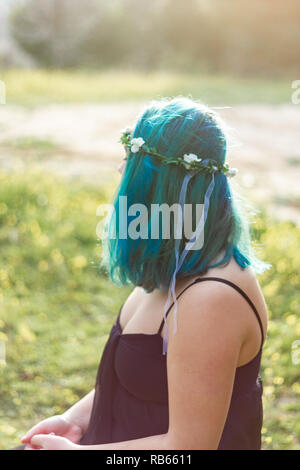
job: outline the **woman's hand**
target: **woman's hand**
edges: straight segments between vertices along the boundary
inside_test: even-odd
[[[49,434],[49,439],[51,439],[54,443],[53,438],[58,439],[58,438],[63,439],[64,444],[68,443],[72,444],[77,444],[80,440],[83,434],[83,429],[79,425],[75,423],[70,419],[63,415],[56,415],[46,419],[31,428],[21,440],[22,444],[27,444],[24,450],[31,450],[40,448],[38,443],[34,443],[34,436],[38,435],[42,435],[47,438]]]
[[[64,437],[48,434],[35,434],[31,440],[31,444],[40,450],[80,450],[82,446],[76,444]]]

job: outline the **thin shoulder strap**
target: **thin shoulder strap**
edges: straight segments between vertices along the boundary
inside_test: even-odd
[[[195,280],[190,284],[184,288],[176,298],[177,299],[190,287],[196,283],[201,278],[198,278]],[[164,324],[164,317],[161,323],[157,334],[160,334]],[[167,316],[174,304],[174,302],[173,302],[168,309],[166,313],[166,317]],[[210,278],[205,278],[208,279]]]
[[[262,336],[261,347],[262,348],[264,341],[264,335],[263,326],[261,320],[261,319],[255,306],[251,300],[245,292],[238,286],[232,282],[228,280],[222,278],[214,277],[206,277],[202,278],[198,278],[190,284],[184,288],[182,292],[178,295],[177,299],[190,287],[196,283],[208,280],[221,282],[226,284],[230,286],[240,293],[245,299],[248,303],[254,312],[259,324]],[[163,319],[159,328],[158,333],[159,334],[160,334],[164,324],[164,319]],[[169,308],[166,313],[166,317],[174,304],[174,301]]]

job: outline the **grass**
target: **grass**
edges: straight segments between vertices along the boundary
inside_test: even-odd
[[[62,145],[49,138],[37,138],[37,137],[28,135],[4,140],[0,143],[0,154],[7,156],[6,157],[6,164],[9,160],[13,161],[15,165],[22,165],[22,163],[26,166],[34,167],[34,165],[53,158],[57,156],[63,156],[72,155],[72,152],[67,149]]]
[[[17,446],[21,437],[31,426],[46,417],[63,412],[93,388],[97,369],[103,348],[119,307],[130,291],[130,287],[117,287],[106,279],[97,268],[101,253],[97,243],[96,226],[99,221],[95,214],[99,203],[107,201],[113,189],[91,186],[78,180],[71,183],[55,175],[29,170],[22,174],[0,172],[0,242],[1,248],[0,283],[0,355],[6,348],[6,361],[3,356],[0,368],[0,450]],[[259,243],[264,245],[264,258],[272,263],[272,268],[259,278],[270,311],[269,330],[264,350],[261,373],[264,384],[264,412],[263,449],[300,449],[300,427],[298,418],[300,410],[299,360],[300,348],[296,342],[300,337],[299,300],[300,260],[299,246],[300,232],[294,224],[287,222],[275,223],[262,211],[254,226],[254,233]]]
[[[2,142],[2,145],[9,147],[13,149],[24,151],[30,151],[35,150],[35,151],[47,154],[58,150],[59,146],[52,141],[47,139],[42,139],[36,138],[32,136],[25,136],[10,140]]]
[[[25,136],[6,140],[1,142],[0,147],[0,153],[22,158],[28,163],[34,160],[43,160],[44,158],[48,158],[58,153],[64,153],[68,152],[60,145],[51,140],[47,139],[43,139],[37,138],[33,136]]]
[[[291,80],[285,79],[274,80],[232,77],[221,75],[209,75],[203,72],[185,73],[163,71],[143,72],[119,70],[92,71],[88,70],[73,70],[69,71],[53,70],[17,70],[13,69],[0,72],[0,79],[6,84],[6,104],[24,105],[30,107],[58,103],[105,102],[109,101],[148,100],[162,96],[189,95],[196,99],[201,99],[209,105],[232,105],[240,103],[261,103],[268,104],[291,103]]]

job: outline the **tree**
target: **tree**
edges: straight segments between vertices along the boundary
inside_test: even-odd
[[[96,21],[101,9],[102,3],[96,0],[58,0],[29,0],[14,9],[11,17],[12,31],[14,37],[20,46],[26,51],[38,59],[39,63],[45,66],[52,66],[63,67],[67,66],[78,65],[78,56],[77,51],[80,45]]]

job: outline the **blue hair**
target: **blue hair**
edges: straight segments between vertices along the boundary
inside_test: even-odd
[[[157,288],[166,290],[169,286],[175,267],[175,236],[166,239],[161,236],[157,238],[122,239],[119,235],[119,200],[121,196],[127,196],[127,206],[137,203],[145,205],[150,215],[151,204],[171,204],[178,203],[180,190],[186,171],[183,167],[165,164],[149,154],[129,152],[125,169],[113,201],[114,213],[107,222],[107,237],[103,242],[103,259],[101,264],[107,269],[111,279],[119,285],[130,283],[136,286],[142,286],[148,293]],[[227,141],[222,123],[218,116],[206,106],[189,98],[180,97],[153,101],[146,107],[138,118],[132,137],[142,137],[149,147],[155,148],[168,159],[192,153],[203,159],[212,159],[221,164],[225,162],[227,150]],[[206,273],[209,268],[228,263],[232,256],[243,269],[251,265],[255,272],[261,273],[270,266],[257,258],[252,249],[248,221],[237,201],[234,197],[227,178],[223,173],[215,173],[215,186],[211,196],[209,209],[204,229],[204,243],[201,249],[189,251],[177,275],[177,279]],[[210,182],[210,175],[199,172],[192,177],[188,185],[185,204],[202,204],[206,190]],[[223,250],[225,255],[218,263],[210,264]],[[187,240],[183,237],[180,242],[179,253],[181,253]],[[173,235],[175,221],[171,221]],[[149,216],[148,229],[152,223]],[[132,220],[128,215],[128,226]]]

